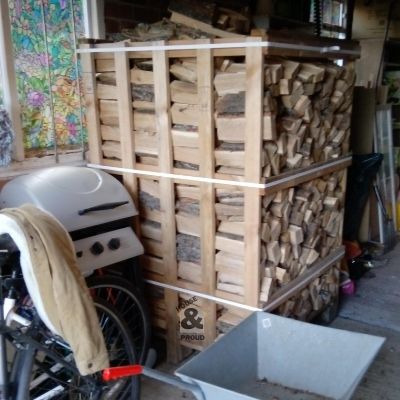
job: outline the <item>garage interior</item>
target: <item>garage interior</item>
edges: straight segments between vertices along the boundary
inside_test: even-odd
[[[392,0],[170,0],[11,0],[0,2],[0,257],[3,312],[0,316],[0,399],[75,398],[71,388],[85,398],[146,399],[320,399],[394,400],[400,398],[398,378],[400,345],[398,238],[400,227],[400,52],[400,2]],[[23,374],[20,363],[3,358],[4,348],[21,355],[36,336],[32,371]],[[54,310],[84,324],[81,314],[97,312],[100,326],[67,330],[62,317],[55,323]],[[84,342],[97,357],[106,349],[109,361],[93,372],[95,361],[82,373],[79,346]],[[69,379],[62,362],[50,358],[62,342],[62,360],[77,367]],[[35,265],[38,237],[42,242],[46,261],[40,269]],[[120,330],[106,332],[104,314],[113,315]],[[118,378],[110,383],[99,375],[107,363]],[[77,376],[94,377],[90,384],[76,383]],[[105,343],[94,349],[99,327]],[[129,373],[112,368],[140,364]],[[44,380],[54,380],[51,389],[43,387]],[[34,329],[46,329],[42,339]],[[64,237],[56,244],[54,231]],[[125,373],[144,375],[127,379]],[[31,270],[38,288],[32,288]],[[42,366],[50,369],[39,378]],[[44,298],[37,303],[36,290]],[[58,259],[67,252],[65,264]]]

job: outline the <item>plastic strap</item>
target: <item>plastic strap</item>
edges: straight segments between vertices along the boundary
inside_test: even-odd
[[[202,177],[198,177],[183,175],[167,173],[149,171],[134,169],[118,167],[107,166],[95,164],[87,164],[87,167],[100,169],[119,172],[132,173],[140,175],[150,176],[161,177],[180,180],[184,180],[198,182],[202,182],[216,184],[254,188],[261,189],[265,189],[265,184],[237,181],[218,179]]]
[[[176,45],[156,45],[126,47],[112,47],[90,48],[83,48],[77,49],[77,53],[81,54],[90,53],[105,53],[128,52],[162,51],[181,50],[219,49],[244,48],[255,47],[274,48],[289,49],[293,50],[310,51],[319,53],[340,52],[341,54],[358,55],[361,53],[356,50],[346,50],[337,45],[335,46],[313,46],[298,44],[294,44],[275,42],[270,41],[254,42],[247,42],[223,43],[207,43]]]
[[[225,304],[250,311],[262,311],[261,308],[254,307],[228,300],[195,291],[190,290],[159,282],[151,280],[145,280],[145,282],[153,285],[187,294],[202,298],[213,301],[217,303]]]

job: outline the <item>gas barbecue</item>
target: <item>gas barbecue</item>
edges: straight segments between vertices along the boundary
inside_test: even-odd
[[[121,183],[115,178],[105,172],[84,167],[61,166],[38,171],[13,179],[4,186],[0,194],[0,208],[17,207],[27,202],[50,213],[61,222],[69,233],[75,246],[78,263],[82,272],[85,276],[89,275],[96,269],[127,261],[131,264],[132,260],[137,256],[143,254],[143,247],[132,229],[132,218],[138,213],[129,194]]]

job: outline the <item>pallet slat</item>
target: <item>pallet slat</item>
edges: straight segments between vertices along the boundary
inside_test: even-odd
[[[156,118],[157,128],[160,138],[159,145],[159,156],[160,168],[162,172],[172,173],[173,164],[173,157],[171,127],[171,118],[168,110],[170,106],[169,85],[169,61],[165,51],[154,52],[152,57],[154,72],[154,87]],[[174,185],[168,178],[161,178],[159,183],[161,196],[160,198],[161,216],[161,224],[162,234],[164,239],[162,243],[163,249],[163,260],[166,266],[166,277],[171,284],[176,284],[177,280],[176,244],[175,203]],[[170,290],[166,290],[165,296],[167,308],[166,312],[167,320],[172,325],[167,331],[168,359],[173,362],[177,362],[181,359],[180,348],[178,344],[176,307],[178,306],[178,297],[176,293]],[[158,43],[162,45],[163,41]]]
[[[214,121],[213,117],[214,103],[214,96],[212,86],[213,73],[214,67],[213,58],[211,50],[199,50],[197,54],[197,87],[199,106],[199,149],[202,156],[200,162],[200,175],[209,178],[213,178],[215,169],[213,156],[215,144],[214,143]],[[215,288],[214,255],[215,251],[214,247],[216,224],[214,209],[214,186],[203,182],[200,186],[200,196],[201,200],[200,205],[201,237],[208,237],[207,241],[201,240],[201,263],[203,267],[203,290],[213,296]],[[216,334],[216,307],[215,303],[211,301],[207,301],[204,321],[206,344],[210,344],[214,341]],[[205,41],[205,43],[210,43],[210,41]]]

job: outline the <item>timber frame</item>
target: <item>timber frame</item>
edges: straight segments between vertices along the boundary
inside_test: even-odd
[[[167,340],[169,361],[176,362],[182,358],[182,346],[197,349],[212,342],[221,330],[218,325],[234,325],[249,312],[240,308],[240,303],[256,309],[276,310],[281,314],[306,319],[315,311],[322,310],[338,295],[339,261],[342,256],[341,237],[347,168],[351,163],[348,141],[350,133],[349,121],[326,123],[327,143],[319,152],[309,153],[313,142],[319,141],[318,132],[314,129],[314,139],[305,141],[308,146],[292,145],[293,154],[282,156],[290,142],[280,140],[282,125],[289,124],[286,134],[291,138],[300,134],[294,119],[299,118],[310,124],[314,105],[304,93],[291,97],[293,83],[300,85],[296,74],[302,73],[303,85],[310,91],[315,84],[322,92],[327,87],[334,109],[348,117],[351,112],[353,77],[351,63],[358,55],[358,45],[354,42],[310,38],[294,40],[287,37],[270,35],[265,38],[225,39],[139,43],[123,43],[84,45],[80,49],[84,81],[89,139],[89,156],[91,165],[122,174],[124,182],[139,208],[141,218],[137,226],[146,250],[143,262],[146,279],[170,285],[176,289],[150,288],[154,325],[163,332]],[[200,299],[197,305],[204,317],[205,339],[202,343],[180,340],[178,304],[190,295],[179,293],[179,289],[203,293],[218,300]],[[216,112],[216,102],[223,96],[215,86],[216,71],[222,74],[227,65],[235,70],[232,82],[243,82],[245,100],[242,114],[227,117]],[[266,110],[265,96],[268,91],[288,108],[293,100],[292,119],[277,119],[278,109]],[[232,127],[243,126],[222,149],[216,148],[227,136],[217,136],[232,118],[236,118]],[[192,251],[198,244],[197,261],[179,259],[183,241]],[[173,92],[170,79],[173,64],[176,73],[187,74],[183,81],[175,78],[174,90],[183,88],[185,92]],[[145,89],[146,100],[132,101],[131,92],[136,87]],[[345,59],[348,67],[339,70],[330,60]],[[328,83],[319,76],[328,70],[336,77]],[[314,232],[307,230],[314,217],[321,221]],[[238,304],[222,309],[218,298]],[[212,48],[213,44],[233,44],[233,48]],[[321,292],[330,292],[329,301],[321,300]],[[208,183],[203,180],[185,181],[185,177],[210,179]],[[231,181],[230,185],[214,183],[213,179]],[[176,125],[192,127],[179,132]],[[266,42],[275,44],[269,47],[256,46]],[[137,68],[140,63],[147,63],[146,69]],[[286,159],[287,170],[279,170]],[[229,84],[220,89],[229,93]],[[237,142],[232,152],[229,142]],[[282,75],[276,80],[277,67]],[[165,178],[158,173],[173,174]],[[230,127],[223,134],[231,135]],[[193,163],[196,168],[185,168]]]

